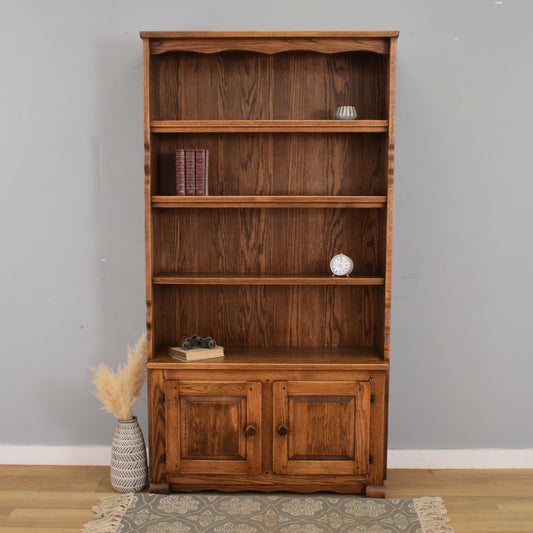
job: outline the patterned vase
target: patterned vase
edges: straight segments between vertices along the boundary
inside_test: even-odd
[[[115,491],[123,493],[128,492],[138,492],[143,490],[148,481],[146,450],[142,431],[137,420],[137,416],[129,420],[118,420],[112,443],[111,458],[111,482]]]

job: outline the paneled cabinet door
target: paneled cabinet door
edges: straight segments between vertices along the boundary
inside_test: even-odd
[[[273,383],[273,405],[274,411],[273,424],[273,463],[275,472],[281,474],[319,474],[342,475],[362,475],[368,472],[369,450],[370,395],[370,382],[328,381],[321,382],[291,381],[281,381]]]
[[[224,382],[169,381],[165,385],[166,457],[167,469],[168,473],[193,474],[222,474],[259,473],[261,465],[261,382]]]

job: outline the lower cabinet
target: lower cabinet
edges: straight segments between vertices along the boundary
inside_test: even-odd
[[[151,394],[161,395],[150,437],[152,491],[217,489],[224,490],[301,490],[306,493],[315,490],[331,490],[339,492],[364,492],[365,486],[383,486],[384,459],[374,464],[372,453],[384,458],[384,426],[379,416],[373,422],[372,411],[375,398],[371,379],[359,380],[244,379],[232,381],[226,380],[177,379],[171,374],[161,373],[158,379],[161,392],[152,384]],[[385,397],[379,396],[380,410],[384,411]]]

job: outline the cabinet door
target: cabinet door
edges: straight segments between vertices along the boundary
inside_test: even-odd
[[[369,456],[370,384],[366,382],[306,382],[285,381],[273,383],[274,428],[273,463],[275,472],[281,474],[311,474],[362,475],[367,473]]]
[[[218,474],[259,473],[261,465],[261,382],[222,382],[170,381],[165,384],[166,454],[167,471],[171,473],[192,474]]]

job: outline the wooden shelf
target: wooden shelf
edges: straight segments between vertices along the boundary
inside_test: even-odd
[[[388,132],[389,120],[355,120],[351,121],[339,120],[153,120],[150,124],[152,133],[207,133],[211,132],[224,133],[254,132],[263,133],[288,133],[293,132],[306,133],[323,133],[327,132],[338,133],[379,133]]]
[[[334,277],[330,275],[292,275],[270,274],[240,274],[234,273],[230,274],[212,273],[163,273],[157,274],[153,277],[153,283],[157,285],[292,285],[329,285],[344,286],[348,285],[383,286],[385,281],[383,276],[371,275],[353,275],[349,277]]]
[[[264,196],[238,195],[236,196],[152,196],[152,207],[163,208],[289,208],[385,208],[387,204],[387,196]]]
[[[371,347],[367,348],[278,347],[224,347],[225,357],[196,361],[184,362],[171,357],[165,353],[160,353],[153,359],[147,363],[147,368],[170,369],[182,364],[192,369],[213,369],[220,370],[225,368],[233,370],[240,369],[264,369],[271,370],[275,368],[286,370],[309,370],[318,369],[322,370],[326,367],[330,370],[382,370],[389,367],[388,361],[384,361],[377,349]]]

